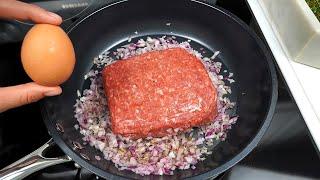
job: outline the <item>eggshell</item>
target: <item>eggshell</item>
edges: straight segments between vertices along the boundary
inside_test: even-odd
[[[26,72],[31,79],[37,83],[41,85],[48,86],[54,86],[59,85],[66,81],[69,78],[73,71],[75,63],[75,54],[72,42],[66,33],[58,26],[46,24],[37,24],[31,28],[24,38],[21,50],[21,58],[23,67]]]

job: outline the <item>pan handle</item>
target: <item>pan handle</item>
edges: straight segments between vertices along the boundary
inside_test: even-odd
[[[55,145],[54,141],[51,138],[49,141],[39,148],[33,152],[19,160],[6,167],[1,170],[0,171],[0,180],[4,180],[21,179],[37,171],[47,167],[62,163],[69,162],[71,161],[71,158],[65,155],[65,156],[54,158],[47,158],[43,156],[43,153],[47,150],[51,148]]]

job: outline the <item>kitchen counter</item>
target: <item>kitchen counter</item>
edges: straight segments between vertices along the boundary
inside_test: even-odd
[[[315,144],[318,150],[320,149],[320,117],[320,84],[317,83],[320,76],[320,70],[312,67],[295,62],[293,58],[288,51],[288,46],[284,41],[285,37],[281,33],[286,28],[288,34],[291,28],[295,28],[295,26],[289,28],[290,22],[287,27],[281,28],[275,24],[280,23],[275,21],[277,18],[281,18],[293,21],[296,19],[288,19],[291,12],[291,10],[286,10],[286,12],[281,13],[273,7],[267,8],[263,0],[247,0],[248,3],[262,32],[263,36],[270,48],[274,56],[276,62],[288,86],[291,93],[301,112]],[[307,20],[299,16],[298,20],[302,19],[305,24]],[[278,1],[274,1],[274,5]],[[304,27],[304,24],[300,25]],[[299,31],[296,28],[295,31]]]

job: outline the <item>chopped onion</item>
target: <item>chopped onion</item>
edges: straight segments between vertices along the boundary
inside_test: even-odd
[[[236,105],[226,97],[231,93],[231,88],[224,82],[234,83],[232,72],[226,77],[220,73],[222,67],[222,63],[213,61],[220,52],[216,51],[211,58],[203,57],[202,54],[192,48],[189,43],[191,40],[179,43],[174,36],[170,37],[164,36],[160,38],[153,38],[149,37],[145,40],[141,39],[134,43],[128,44],[110,53],[119,59],[112,58],[109,52],[104,52],[92,60],[97,67],[103,67],[111,64],[120,59],[125,59],[133,56],[152,51],[178,47],[183,48],[200,59],[206,68],[213,83],[217,90],[218,104],[218,116],[209,124],[196,129],[191,129],[186,132],[180,132],[179,129],[168,129],[168,132],[176,133],[159,138],[148,137],[143,139],[134,140],[129,138],[113,134],[110,127],[109,113],[102,83],[101,73],[96,70],[92,70],[87,73],[84,78],[90,80],[91,84],[89,89],[85,89],[82,94],[77,91],[78,98],[74,106],[75,117],[79,123],[74,126],[83,136],[83,145],[89,144],[102,152],[104,156],[104,159],[112,161],[119,170],[129,170],[141,175],[147,175],[151,174],[160,175],[173,175],[173,171],[177,169],[195,169],[198,162],[204,160],[212,151],[208,147],[213,145],[214,140],[223,141],[227,136],[227,132],[237,120],[237,116],[230,116],[226,111],[232,108]],[[100,156],[95,156],[95,160],[101,160]]]

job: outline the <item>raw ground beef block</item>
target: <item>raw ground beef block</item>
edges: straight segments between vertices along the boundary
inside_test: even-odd
[[[202,62],[193,55],[181,48],[174,48],[170,49],[150,52],[123,60],[118,61],[105,67],[103,71],[104,86],[111,117],[111,126],[114,133],[136,138],[141,138],[149,136],[160,137],[168,134],[170,128],[178,128],[184,130],[210,122],[217,114],[217,93]]]

